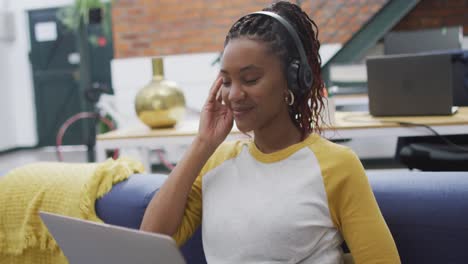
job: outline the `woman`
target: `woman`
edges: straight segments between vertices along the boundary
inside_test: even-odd
[[[180,245],[202,224],[204,248],[208,263],[340,263],[344,260],[341,245],[345,239],[356,263],[399,263],[399,257],[394,242],[378,207],[359,159],[348,148],[334,144],[319,136],[319,113],[322,107],[323,82],[320,76],[319,42],[316,24],[297,6],[287,2],[279,2],[263,10],[278,14],[292,25],[299,36],[301,47],[295,43],[291,33],[276,19],[268,15],[252,14],[243,17],[232,26],[226,38],[219,76],[212,86],[201,115],[198,135],[147,209],[141,226],[142,230],[167,234],[174,237]],[[241,132],[253,132],[253,139],[223,143],[234,122]],[[291,76],[290,68],[297,68],[294,63],[301,64],[301,58],[310,67],[314,77],[301,83],[301,76]],[[300,57],[300,48],[305,50],[306,59]],[[308,88],[303,85],[312,80]]]

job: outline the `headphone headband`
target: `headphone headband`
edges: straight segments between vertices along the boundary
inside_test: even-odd
[[[248,15],[256,15],[254,14],[265,15],[271,17],[278,21],[288,32],[291,37],[292,37],[296,47],[299,53],[300,57],[301,64],[308,67],[308,63],[306,54],[304,48],[300,39],[296,31],[290,23],[285,19],[279,15],[273,12],[265,11],[259,11],[251,13]]]

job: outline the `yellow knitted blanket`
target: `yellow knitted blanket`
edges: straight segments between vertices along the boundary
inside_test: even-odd
[[[75,164],[71,163],[35,163],[12,170],[6,175],[0,178],[0,264],[7,263],[67,263],[66,259],[38,215],[38,211],[46,211],[93,221],[102,222],[97,216],[95,210],[95,201],[110,191],[113,185],[128,178],[132,173],[141,173],[144,169],[142,163],[126,158],[120,158],[116,160],[110,159],[102,163]]]

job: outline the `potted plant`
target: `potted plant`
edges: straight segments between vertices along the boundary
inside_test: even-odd
[[[100,24],[102,28],[103,36],[97,36],[94,34],[88,35],[88,41],[93,45],[97,45],[105,38],[107,41],[111,36],[111,26],[110,19],[104,19],[110,15],[110,6],[109,1],[97,0],[76,0],[73,5],[58,9],[57,14],[56,14],[59,21],[69,30],[79,34],[80,30],[87,27],[92,24]]]

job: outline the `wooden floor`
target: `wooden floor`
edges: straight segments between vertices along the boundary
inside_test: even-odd
[[[48,148],[31,149],[25,150],[21,150],[0,154],[0,173],[7,171],[13,168],[21,166],[27,164],[37,162],[58,162],[56,152],[54,147],[46,147]],[[87,162],[86,148],[83,146],[70,146],[72,147],[65,146],[62,152],[63,158],[65,162]]]

